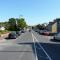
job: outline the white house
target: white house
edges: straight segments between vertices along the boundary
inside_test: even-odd
[[[5,27],[1,26],[0,25],[0,30],[5,30]]]

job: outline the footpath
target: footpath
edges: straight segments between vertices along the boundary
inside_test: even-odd
[[[0,37],[0,45],[3,45],[11,43],[6,39],[4,38],[7,38],[9,33],[5,33],[7,34],[2,34]]]

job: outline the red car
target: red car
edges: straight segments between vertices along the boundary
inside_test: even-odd
[[[48,37],[49,33],[47,30],[45,33],[44,31],[44,35],[47,35]]]

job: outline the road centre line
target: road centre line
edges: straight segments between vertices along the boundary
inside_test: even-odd
[[[42,46],[34,35],[32,32],[33,37],[35,38],[36,42],[38,42],[39,45],[46,55],[49,59],[49,60],[53,60],[51,58]]]
[[[37,53],[35,45],[34,37],[32,33],[32,36],[34,44],[35,54],[36,60],[38,60]]]

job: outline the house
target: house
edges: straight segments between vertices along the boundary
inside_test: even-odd
[[[54,24],[52,26],[52,32],[56,32],[59,33],[60,31],[60,18],[54,20]]]
[[[49,22],[49,23],[46,27],[46,28],[48,31],[52,31],[52,26],[53,22]]]
[[[1,26],[0,25],[0,30],[5,30],[5,27]]]
[[[51,32],[56,33],[57,33],[57,22],[55,22],[52,24],[52,28]]]
[[[53,22],[49,22],[49,23],[46,28],[48,28],[46,29],[53,33],[59,33],[60,31],[60,18],[55,19]]]

